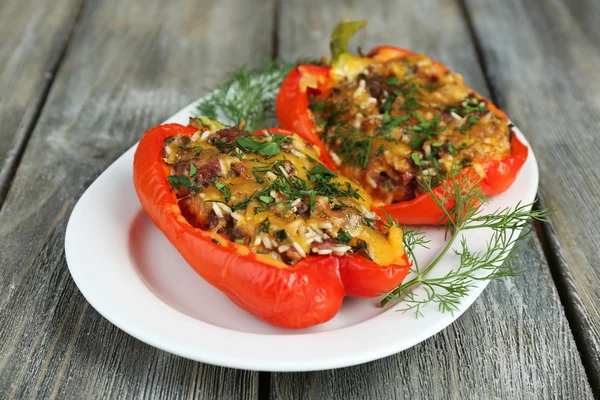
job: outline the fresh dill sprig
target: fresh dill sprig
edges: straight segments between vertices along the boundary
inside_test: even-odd
[[[424,234],[405,228],[404,243],[408,255],[413,261],[411,272],[416,275],[387,294],[381,302],[382,307],[392,301],[402,303],[403,307],[397,310],[403,312],[413,311],[417,317],[422,316],[422,308],[429,304],[437,304],[439,311],[453,313],[459,309],[461,299],[468,295],[471,289],[477,281],[499,279],[516,275],[520,272],[511,264],[516,258],[522,242],[527,238],[530,232],[529,223],[533,220],[544,221],[549,214],[548,210],[532,210],[533,203],[527,204],[518,203],[514,208],[503,208],[485,216],[481,213],[487,197],[482,194],[478,180],[454,170],[449,175],[453,178],[446,181],[438,188],[434,188],[430,177],[420,176],[419,182],[445,213],[439,225],[445,226],[450,237],[445,246],[432,263],[422,270],[415,256],[415,247],[426,244]],[[463,231],[486,228],[494,230],[483,252],[474,252],[469,249],[466,239],[461,237],[459,250],[453,250],[458,257],[458,266],[441,277],[428,277],[429,273],[452,248],[456,239],[462,236]],[[417,287],[422,288],[421,294],[416,292]],[[388,225],[393,222],[388,216]]]
[[[298,63],[305,62],[315,63],[314,61],[303,59],[290,63],[281,63],[276,60],[267,61],[261,69],[253,70],[243,67],[233,74],[232,78],[200,101],[197,106],[199,114],[221,121],[228,125],[239,125],[243,120],[247,121],[246,129],[250,130],[263,128],[268,121],[274,117],[274,103],[280,86],[288,72]]]

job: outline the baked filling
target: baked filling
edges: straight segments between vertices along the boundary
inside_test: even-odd
[[[425,55],[410,55],[383,63],[363,58],[361,62],[343,70],[333,70],[334,84],[330,90],[310,95],[309,103],[316,129],[342,174],[360,182],[363,189],[370,193],[374,201],[386,204],[410,200],[424,192],[417,180],[420,174],[430,175],[437,183],[453,169],[471,166],[482,175],[486,161],[502,159],[511,153],[511,128],[507,121],[492,112],[487,101],[464,84],[462,77],[449,71],[443,72]]]
[[[179,135],[168,138],[164,141],[163,158],[168,168],[168,179],[177,194],[182,213],[194,227],[219,233],[231,241],[248,246],[253,253],[264,254],[291,265],[311,254],[330,255],[360,254],[383,266],[391,264],[404,254],[401,229],[395,226],[387,228],[377,222],[378,216],[371,210],[371,197],[354,182],[329,170],[319,160],[318,149],[295,135],[291,137],[264,131],[262,135],[248,132],[238,127],[209,129],[198,120],[191,120],[191,124],[200,129],[191,136]]]

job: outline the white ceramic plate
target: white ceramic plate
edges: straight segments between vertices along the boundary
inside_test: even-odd
[[[90,187],[79,200],[70,218],[66,233],[66,257],[72,277],[89,303],[108,320],[129,334],[155,347],[191,359],[221,366],[264,371],[306,371],[343,367],[375,360],[407,349],[439,332],[453,322],[476,300],[488,282],[479,282],[453,315],[439,312],[435,306],[428,306],[423,311],[424,317],[417,319],[414,314],[397,312],[399,306],[383,309],[378,307],[379,299],[346,299],[338,315],[328,323],[302,330],[289,330],[275,327],[261,321],[234,305],[219,291],[208,284],[193,271],[142,210],[132,184],[132,171],[134,146],[113,163]],[[516,180],[508,191],[494,198],[485,208],[490,212],[499,208],[513,207],[520,201],[528,204],[534,200],[538,183],[538,168],[532,151]],[[444,246],[443,233],[429,228],[430,249],[417,249],[417,257],[422,265],[427,265]],[[470,231],[466,236],[470,250],[482,251],[492,232]],[[194,103],[179,112],[167,121],[185,124],[196,111]],[[456,265],[456,256],[449,253],[432,273],[440,276]]]

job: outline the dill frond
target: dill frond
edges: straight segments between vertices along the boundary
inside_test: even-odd
[[[519,203],[513,208],[503,208],[489,214],[482,214],[482,207],[489,199],[482,194],[478,181],[453,169],[449,175],[453,179],[446,180],[439,186],[435,186],[430,176],[420,176],[419,181],[427,193],[431,194],[437,205],[445,212],[439,226],[446,227],[447,233],[450,237],[445,246],[432,263],[422,270],[414,254],[415,247],[425,245],[424,238],[405,228],[405,248],[413,263],[412,271],[416,276],[388,293],[380,303],[382,307],[391,302],[403,303],[398,312],[414,312],[417,318],[423,316],[423,306],[436,303],[439,311],[453,313],[459,310],[461,300],[468,295],[477,281],[495,280],[517,275],[521,272],[510,263],[517,259],[521,243],[530,235],[530,224],[532,220],[545,221],[549,214],[548,210],[532,210],[534,203],[526,204]],[[483,252],[472,252],[461,232],[489,227],[493,232]],[[459,259],[457,267],[440,277],[428,277],[429,273],[452,248]],[[460,237],[460,250],[454,250],[453,244]],[[419,294],[415,291],[418,287],[422,288]],[[388,217],[388,224],[394,223]]]
[[[305,59],[300,59],[292,63],[283,63],[273,60],[265,62],[262,68],[253,70],[243,67],[233,74],[231,79],[202,99],[197,105],[198,113],[220,121],[228,125],[237,125],[243,121],[247,121],[246,129],[251,130],[263,128],[269,125],[276,125],[271,123],[274,119],[274,103],[280,86],[288,72],[296,65],[303,62],[315,62]]]

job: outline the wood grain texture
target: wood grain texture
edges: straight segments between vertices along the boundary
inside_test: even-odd
[[[0,204],[2,203],[20,156],[37,117],[64,51],[67,45],[69,35],[73,28],[83,0],[60,0],[52,2],[36,2],[16,0],[3,0],[0,6],[0,79],[0,119],[1,123],[0,128]]]
[[[560,281],[573,329],[579,342],[590,379],[600,397],[600,269],[600,253],[598,249],[600,216],[600,171],[597,166],[600,143],[597,136],[600,125],[600,26],[597,18],[600,13],[600,3],[596,1],[572,1],[550,0],[541,7],[533,7],[529,2],[515,0],[499,3],[494,1],[466,0],[475,32],[481,44],[481,52],[493,85],[493,90],[500,104],[528,137],[537,155],[540,168],[540,191],[548,207],[555,211],[551,217],[552,224],[547,230],[556,276]]]
[[[64,256],[64,233],[68,216],[76,200],[96,177],[118,156],[140,138],[142,133],[206,92],[206,88],[222,82],[231,70],[243,64],[257,66],[271,50],[272,24],[272,1],[207,1],[181,0],[168,2],[141,0],[107,0],[86,4],[67,54],[24,155],[5,203],[0,212],[0,321],[0,397],[17,398],[216,398],[257,398],[259,374],[210,366],[176,357],[143,344],[114,327],[90,307],[76,288],[68,272]]]
[[[579,399],[591,397],[591,391],[561,304],[537,239],[529,239],[517,265],[526,271],[522,276],[502,282],[493,282],[470,310],[444,332],[405,352],[366,365],[331,371],[296,374],[274,374],[272,379],[273,399],[312,398],[441,398],[511,398],[533,399],[558,398]],[[396,2],[386,1],[375,7],[372,3],[357,1],[337,1],[324,4],[315,1],[307,3],[283,3],[280,12],[279,54],[288,59],[328,54],[328,35],[338,21],[345,18],[371,20],[369,26],[352,41],[351,48],[360,44],[366,50],[378,44],[391,44],[427,54],[463,74],[467,83],[485,95],[489,94],[465,20],[458,4],[450,1]]]

